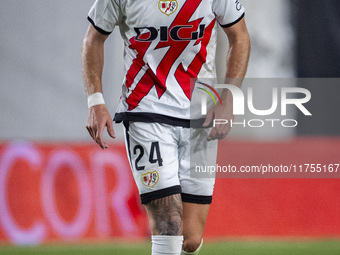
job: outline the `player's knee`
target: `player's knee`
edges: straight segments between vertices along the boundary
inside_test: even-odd
[[[183,230],[182,219],[182,205],[181,201],[180,194],[177,194],[172,196],[159,199],[152,201],[146,205],[148,211],[152,218],[152,230],[153,234],[162,235],[167,235],[171,236],[182,235]]]
[[[200,246],[202,241],[201,237],[198,236],[196,237],[185,238],[183,244],[183,250],[186,252],[195,252]]]

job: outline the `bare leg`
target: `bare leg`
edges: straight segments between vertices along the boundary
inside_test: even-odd
[[[195,252],[199,247],[201,243],[206,222],[210,205],[208,204],[201,204],[189,203],[183,202],[183,231],[184,241],[183,246],[183,250],[187,252]]]
[[[152,236],[153,235],[181,236],[183,234],[182,213],[183,209],[182,205],[181,196],[180,194],[175,194],[164,198],[158,199],[152,201],[146,205],[146,210],[148,215],[151,232]]]

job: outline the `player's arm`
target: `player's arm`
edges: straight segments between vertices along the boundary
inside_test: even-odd
[[[241,88],[243,78],[244,78],[247,70],[251,46],[250,39],[244,18],[236,24],[230,27],[224,29],[229,41],[229,47],[227,63],[226,82],[228,84],[232,84]],[[227,125],[217,125],[213,127],[208,137],[208,140],[222,139],[228,134],[231,128],[230,122],[233,118],[232,100],[232,95],[230,91],[226,89],[224,89],[221,94],[222,105],[215,106],[208,111],[204,126],[208,126],[215,119],[225,119],[229,121]]]
[[[228,28],[223,29],[227,36],[229,41],[229,50],[228,54],[227,67],[226,78],[227,80],[234,79],[242,80],[245,76],[247,70],[250,52],[251,46],[249,34],[246,25],[244,18],[236,24]],[[234,85],[241,86],[241,83],[236,81]]]
[[[82,69],[84,85],[88,97],[97,92],[102,93],[102,74],[104,63],[104,43],[108,36],[100,33],[90,24],[88,30],[83,41],[82,50]],[[105,105],[106,104],[98,104],[89,108],[88,117],[86,127],[89,133],[102,149],[108,148],[107,144],[103,140],[103,131],[106,126],[108,134],[113,138],[115,138],[112,119]]]

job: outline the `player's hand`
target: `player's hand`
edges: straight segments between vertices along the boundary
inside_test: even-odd
[[[206,127],[213,126],[211,129],[207,139],[208,141],[212,140],[221,139],[225,138],[227,136],[231,129],[231,121],[234,119],[232,101],[232,97],[230,93],[229,92],[224,101],[223,99],[223,105],[219,104],[219,103],[211,108],[207,113],[207,114],[203,127]],[[219,119],[229,121],[225,124],[216,124],[214,127],[214,122],[212,121]]]
[[[96,105],[90,108],[89,110],[88,117],[86,125],[86,127],[90,135],[97,144],[103,149],[107,149],[108,145],[103,141],[103,132],[105,128],[106,127],[107,127],[107,131],[110,137],[114,138],[116,137],[113,128],[113,122],[111,117],[105,105],[103,104],[101,105]]]

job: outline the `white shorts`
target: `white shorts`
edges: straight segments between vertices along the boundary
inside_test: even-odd
[[[193,129],[159,123],[130,122],[124,122],[125,130],[126,147],[133,175],[140,194],[142,204],[146,204],[153,200],[179,193],[182,195],[182,201],[186,202],[202,204],[211,204],[215,178],[210,175],[209,178],[194,178],[190,176],[190,170],[193,170],[194,165],[216,165],[217,147],[217,141],[207,141],[207,136],[210,129]]]

